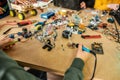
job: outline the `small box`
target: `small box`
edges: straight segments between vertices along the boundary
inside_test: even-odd
[[[41,14],[41,18],[48,19],[51,17],[55,15],[55,13],[53,12],[48,12]]]

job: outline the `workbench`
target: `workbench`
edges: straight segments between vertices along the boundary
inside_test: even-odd
[[[20,42],[16,43],[14,47],[10,50],[5,51],[9,56],[15,60],[20,64],[24,66],[28,66],[35,69],[42,70],[53,73],[59,75],[64,75],[65,71],[69,68],[76,54],[77,48],[73,49],[68,48],[66,44],[70,41],[68,39],[62,38],[62,31],[65,29],[63,28],[57,30],[58,34],[58,36],[56,39],[55,44],[55,48],[54,48],[50,51],[45,50],[47,49],[42,49],[43,44],[37,40],[33,37],[31,38],[27,41],[23,43]],[[86,32],[84,34],[94,35],[95,34],[100,35],[103,37],[99,39],[85,39],[81,38],[81,35],[75,34],[72,35],[71,41],[75,43],[81,43],[88,48],[92,49],[91,48],[91,44],[94,42],[102,43],[103,51],[104,49],[104,53],[103,55],[97,54],[98,62],[97,61],[97,66],[95,74],[95,79],[98,80],[119,80],[120,78],[119,73],[120,75],[120,49],[119,51],[116,47],[120,46],[119,43],[117,43],[106,38],[106,36],[101,33],[96,32],[91,30],[87,28]],[[83,72],[84,76],[84,80],[89,80],[91,77],[93,72],[94,64],[94,56],[92,56],[87,62],[85,65]],[[3,23],[4,23],[9,20],[9,21],[20,20],[16,17],[13,17],[9,16],[2,19],[0,19],[0,24]],[[13,26],[5,25],[5,26],[1,28],[0,35],[3,36],[2,34],[4,31],[10,27],[14,27]],[[22,29],[20,28],[15,28],[10,31],[9,34],[14,32],[15,33]],[[91,13],[83,10],[82,11],[84,12],[80,13],[81,18],[82,17],[86,16],[84,15]],[[38,21],[40,17],[39,14],[37,16],[26,18],[29,19],[38,19]],[[88,24],[87,20],[82,22]],[[33,23],[32,25],[28,25],[28,27],[31,26],[33,26]],[[86,17],[89,18],[89,15]]]

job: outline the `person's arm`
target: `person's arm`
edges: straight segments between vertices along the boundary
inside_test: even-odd
[[[1,72],[0,76],[0,80],[41,80],[32,75],[28,73],[21,67],[13,60],[8,56],[1,50],[0,51],[0,72]]]
[[[9,15],[9,7],[7,3],[7,0],[0,0],[0,19],[5,17]]]
[[[84,51],[82,51],[82,45],[79,44],[79,45],[76,57],[73,61],[72,65],[70,67],[65,73],[64,80],[83,80],[83,75],[82,71],[84,66],[84,62],[85,64],[86,62],[89,58],[91,55],[91,54]]]
[[[83,76],[82,72],[84,64],[83,60],[82,60],[79,58],[75,58],[71,66],[66,72],[64,78],[64,80],[83,80]]]
[[[1,45],[0,54],[0,80],[41,80],[32,75],[28,73],[21,67],[15,62],[17,61],[15,61],[5,54],[5,51],[4,53],[2,49],[6,47],[7,46],[11,47],[9,45],[9,44],[12,40],[8,38],[7,38],[3,40],[0,40],[0,47]]]

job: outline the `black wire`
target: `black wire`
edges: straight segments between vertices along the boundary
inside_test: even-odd
[[[95,58],[95,62],[94,67],[93,74],[90,80],[94,80],[93,79],[95,75],[96,68],[97,64],[97,57],[95,52],[91,51],[89,52],[93,54]]]
[[[115,20],[114,21],[115,29],[117,33],[118,38],[117,42],[120,43],[119,37],[119,33]],[[111,17],[114,19],[112,15]]]

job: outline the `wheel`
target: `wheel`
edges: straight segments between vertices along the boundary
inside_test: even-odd
[[[16,14],[15,10],[10,10],[10,16],[15,17],[16,15]]]
[[[25,15],[22,13],[18,13],[18,17],[20,20],[24,20],[25,19]]]
[[[30,9],[30,14],[34,16],[38,15],[37,14],[37,10],[36,9],[32,9],[31,11]]]

